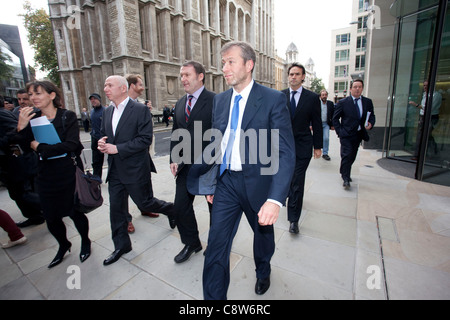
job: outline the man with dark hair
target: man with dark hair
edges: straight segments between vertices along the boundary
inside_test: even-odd
[[[172,173],[176,179],[176,191],[174,203],[174,209],[176,218],[176,222],[184,248],[174,259],[176,263],[181,263],[188,260],[192,254],[198,252],[202,249],[193,204],[195,196],[188,191],[187,187],[189,170],[194,162],[201,154],[208,144],[208,142],[203,141],[204,133],[211,128],[213,99],[216,94],[209,91],[204,87],[205,75],[205,69],[199,62],[191,61],[184,63],[180,70],[180,79],[186,93],[176,104],[175,108],[171,142],[170,149],[171,153],[170,162],[170,168]],[[178,130],[182,130],[182,133],[187,133],[190,138],[190,143],[186,143],[184,139],[180,142],[177,140],[178,136]],[[177,145],[184,143],[184,149],[179,150],[178,154],[172,154]],[[203,142],[201,148],[197,150],[194,145],[198,141]],[[189,159],[182,161],[186,155],[190,155]],[[202,128],[198,131],[194,130],[198,126]],[[210,212],[212,206],[208,203]]]
[[[321,109],[321,114],[323,134],[323,153],[322,158],[328,161],[332,160],[331,159],[328,154],[329,148],[329,135],[330,129],[334,130],[333,123],[332,125],[332,120],[334,112],[334,103],[328,99],[328,92],[324,89],[320,91]]]
[[[333,118],[333,123],[336,133],[340,139],[341,147],[341,160],[340,173],[344,182],[343,186],[345,190],[350,189],[351,175],[351,168],[356,158],[358,150],[362,140],[369,141],[369,136],[367,131],[372,129],[375,123],[374,107],[371,99],[362,96],[362,92],[364,87],[364,83],[361,79],[357,79],[352,82],[350,89],[351,95],[339,101],[336,106]]]
[[[295,169],[289,193],[288,208],[288,220],[290,223],[289,233],[295,234],[299,233],[298,223],[301,215],[303,202],[306,173],[308,167],[312,156],[316,159],[321,157],[323,142],[323,137],[320,102],[319,98],[317,94],[304,88],[303,85],[306,75],[306,71],[303,65],[295,63],[288,68],[289,88],[282,91],[286,96],[287,100],[287,106],[290,111],[292,127],[295,143],[295,150],[296,154]]]
[[[24,107],[31,107],[32,105],[32,103],[29,97],[29,95],[26,89],[24,88],[19,90],[18,90],[16,94],[18,100],[19,106],[15,107],[13,111],[12,110],[13,113],[16,117],[17,118],[19,117],[20,109]],[[35,107],[35,111],[38,111],[37,107],[36,109]]]
[[[138,102],[138,98],[144,93],[145,89],[144,81],[142,76],[138,74],[132,74],[127,76],[127,81],[129,86],[128,95],[133,101]],[[128,212],[128,233],[135,233],[135,228],[132,222],[132,215]],[[159,214],[151,212],[142,212],[141,210],[141,215],[146,216],[151,218],[155,218],[159,217]],[[147,101],[144,103],[149,109],[151,117],[153,122],[153,116],[151,112],[152,106],[151,101]],[[150,155],[151,172],[156,173],[156,168],[152,159]],[[152,141],[155,141],[154,133],[153,135]],[[150,148],[155,144],[153,142]]]
[[[205,299],[226,299],[230,278],[230,255],[233,239],[237,231],[243,211],[254,233],[253,248],[257,279],[254,289],[256,294],[262,295],[270,288],[271,259],[275,250],[274,225],[278,218],[280,209],[286,201],[294,167],[294,143],[285,96],[281,93],[256,83],[252,76],[256,60],[256,53],[250,45],[244,42],[231,42],[224,45],[221,51],[224,78],[231,89],[215,96],[213,104],[213,113],[212,128],[220,131],[220,141],[213,140],[213,144],[219,143],[221,164],[215,166],[217,174],[212,176],[217,180],[214,195],[208,198],[213,202],[211,226],[209,234],[203,273],[203,290]],[[269,163],[262,159],[255,159],[254,155],[255,149],[262,149],[272,156]],[[252,132],[256,140],[251,143],[247,141]]]

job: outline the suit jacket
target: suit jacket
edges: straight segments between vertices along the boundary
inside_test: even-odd
[[[317,94],[304,88],[303,88],[293,119],[291,119],[293,132],[295,143],[296,157],[300,159],[303,158],[311,158],[314,149],[322,149],[323,145],[323,137],[320,100]],[[291,110],[290,95],[290,89],[286,89],[282,91],[286,96],[288,110]],[[313,132],[309,129],[311,125]]]
[[[368,120],[374,127],[375,123],[374,107],[371,99],[361,96],[362,106],[363,110],[361,119],[359,119],[359,113],[355,105],[351,96],[348,96],[337,103],[333,117],[333,123],[336,133],[340,139],[353,136],[358,134],[358,127],[361,126],[362,139],[365,141],[369,141],[369,136],[364,126],[368,112],[370,112],[370,116]]]
[[[334,108],[335,107],[333,102],[328,100],[327,101],[327,124],[331,127],[333,126],[333,122]]]
[[[190,115],[188,123],[185,120],[185,109],[187,101],[187,95],[183,96],[176,104],[174,114],[172,134],[174,137],[174,132],[179,129],[185,129],[189,133],[190,139],[190,158],[188,164],[193,164],[196,159],[201,156],[201,153],[209,143],[209,141],[203,141],[203,137],[206,131],[210,129],[212,124],[212,109],[215,93],[204,89],[200,95]],[[180,141],[175,139],[176,140],[171,140],[170,149],[170,163],[174,162],[172,151],[176,145],[180,143]],[[194,130],[195,126],[195,122],[202,124],[202,131],[197,132],[202,136],[195,135],[198,134]],[[195,143],[202,142],[202,149],[195,150]],[[178,155],[182,158],[185,150],[181,149]],[[185,163],[179,163],[179,172],[185,164]]]
[[[256,129],[257,144],[246,142],[242,161],[242,171],[244,175],[247,196],[253,209],[257,212],[269,198],[285,204],[294,170],[295,163],[294,142],[285,96],[279,92],[261,85],[255,82],[248,99],[242,120],[241,128],[245,133]],[[219,130],[223,137],[228,124],[232,96],[234,91],[231,89],[220,94],[216,95],[214,99],[212,128]],[[250,162],[255,160],[251,150],[257,145],[258,151],[269,157],[272,146],[272,139],[276,139],[274,132],[278,132],[278,150],[279,156],[268,164],[258,155],[255,163]],[[261,142],[260,129],[265,129],[267,134],[262,137],[267,141],[267,150],[259,150],[262,146]],[[219,165],[214,165],[214,173],[208,172],[209,176],[219,179]],[[260,174],[266,170],[272,174]],[[190,172],[195,171],[194,165]],[[212,185],[210,191],[214,190]]]
[[[124,110],[116,129],[116,135],[113,134],[112,125],[112,118],[115,106],[106,107],[102,123],[102,135],[108,137],[107,142],[116,145],[118,150],[118,154],[108,156],[109,171],[106,181],[108,180],[111,168],[115,167],[121,183],[128,184],[143,182],[149,179],[151,170],[154,166],[149,153],[149,148],[152,142],[153,130],[153,125],[150,112],[145,105],[134,101],[130,99]]]

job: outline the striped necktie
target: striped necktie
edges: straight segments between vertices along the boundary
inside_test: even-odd
[[[192,100],[194,97],[193,95],[189,95],[188,99],[188,103],[186,107],[185,114],[185,119],[187,123],[188,121],[191,113],[192,107]]]

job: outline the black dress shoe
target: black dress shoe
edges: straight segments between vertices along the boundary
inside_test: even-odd
[[[52,261],[48,266],[49,269],[59,264],[63,261],[64,255],[65,255],[67,251],[71,252],[71,244],[69,241],[66,245],[62,246],[60,246],[57,253],[55,257]]]
[[[290,222],[290,225],[289,232],[293,234],[297,234],[299,233],[298,222]]]
[[[197,246],[192,246],[186,245],[182,250],[176,257],[175,255],[174,261],[177,263],[181,263],[187,261],[193,253],[196,253],[202,250],[202,246],[201,245]]]
[[[264,279],[257,279],[257,281],[255,287],[255,293],[259,295],[262,295],[269,289],[270,285],[270,277],[268,277]]]
[[[175,229],[176,225],[176,223],[175,216],[173,215],[169,215],[171,216],[168,216],[170,228],[173,229]]]
[[[87,260],[90,256],[91,252],[91,242],[89,241],[90,242],[83,244],[82,242],[82,246],[79,258],[80,258],[81,263],[82,263]]]
[[[35,225],[39,225],[45,222],[45,219],[41,217],[39,218],[32,218],[22,221],[18,223],[16,223],[17,227],[22,228],[23,228]]]
[[[131,247],[127,249],[118,249],[114,251],[111,255],[104,260],[103,265],[108,265],[112,264],[117,261],[118,261],[121,256],[126,253],[130,252],[132,249]]]
[[[349,180],[344,180],[343,186],[345,190],[349,190],[350,188],[350,184]]]

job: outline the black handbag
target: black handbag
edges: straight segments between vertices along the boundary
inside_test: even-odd
[[[76,168],[76,184],[74,198],[74,210],[83,213],[88,213],[100,207],[103,203],[103,198],[101,192],[101,188],[102,180],[98,177],[93,175],[89,172],[84,173],[77,165]]]

